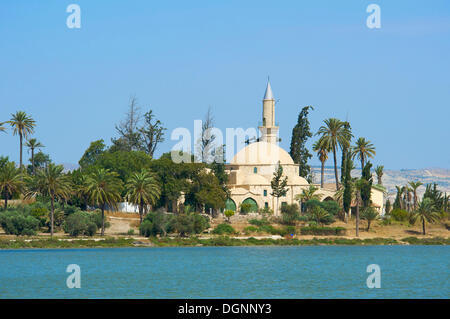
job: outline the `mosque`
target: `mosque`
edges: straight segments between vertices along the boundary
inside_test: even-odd
[[[247,203],[251,205],[251,211],[257,211],[262,208],[272,209],[275,214],[280,215],[280,206],[299,202],[295,199],[296,195],[301,194],[303,189],[308,189],[310,185],[307,180],[299,175],[299,165],[295,164],[289,153],[278,146],[278,133],[279,127],[275,121],[275,101],[270,82],[268,82],[262,103],[263,107],[262,114],[262,124],[259,128],[260,136],[257,141],[249,144],[235,155],[231,162],[226,166],[229,177],[227,186],[230,190],[231,196],[226,202],[226,209],[238,211],[242,203]],[[277,208],[277,198],[272,195],[271,181],[279,164],[283,167],[283,176],[288,176],[287,185],[288,191],[285,196],[279,198]],[[372,198],[373,206],[377,208],[381,215],[383,211],[383,192],[377,189],[372,188]],[[318,185],[314,184],[318,189],[317,194],[321,194],[321,200],[332,200],[336,192],[335,186],[322,188]]]

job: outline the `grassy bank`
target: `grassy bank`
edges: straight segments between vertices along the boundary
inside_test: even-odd
[[[290,239],[257,239],[253,238],[243,239],[232,238],[225,236],[220,236],[207,239],[200,239],[195,237],[187,238],[151,238],[147,241],[137,241],[131,238],[107,238],[100,240],[94,240],[90,239],[86,240],[76,239],[72,240],[42,239],[27,240],[23,239],[10,240],[4,239],[0,240],[0,249],[41,248],[91,248],[151,246],[156,247],[181,247],[204,246],[300,246],[329,245],[390,245],[450,245],[450,238],[443,238],[439,237],[431,238],[425,238],[409,237],[398,240],[394,239],[386,238],[356,239],[336,238]]]

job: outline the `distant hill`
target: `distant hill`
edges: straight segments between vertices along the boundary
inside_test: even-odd
[[[437,183],[440,190],[450,194],[450,169],[434,168],[427,168],[423,169],[413,169],[385,170],[382,180],[383,184],[387,189],[389,198],[395,198],[396,190],[395,185],[404,186],[410,181],[420,181],[424,184],[433,183]],[[325,183],[334,183],[334,169],[326,167],[325,170]],[[320,183],[320,167],[313,167],[314,183]],[[361,174],[361,169],[355,169],[351,172],[353,177],[359,177]],[[424,186],[418,187],[418,196],[422,196],[425,190]],[[376,174],[373,172],[374,182],[375,184],[377,181]],[[338,174],[340,174],[340,167],[338,170]]]

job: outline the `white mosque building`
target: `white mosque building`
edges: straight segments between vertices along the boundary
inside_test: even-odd
[[[238,211],[242,203],[252,204],[252,210],[256,211],[264,207],[272,209],[275,214],[279,215],[281,205],[299,203],[295,199],[296,195],[301,194],[303,189],[307,189],[310,185],[307,180],[299,175],[299,165],[295,164],[288,152],[278,146],[278,127],[275,121],[275,99],[269,82],[268,81],[263,101],[262,124],[259,128],[261,134],[259,139],[255,142],[251,143],[237,153],[230,163],[226,165],[229,173],[228,187],[231,195],[226,204],[226,209]],[[279,198],[277,207],[277,198],[272,195],[271,180],[279,162],[283,169],[283,175],[288,177],[287,183],[288,191],[286,196]],[[373,187],[372,192],[372,203],[382,214],[383,210],[383,192]],[[336,192],[334,187],[320,188],[320,185],[315,185],[320,189],[316,192],[321,195],[321,200],[332,200]]]

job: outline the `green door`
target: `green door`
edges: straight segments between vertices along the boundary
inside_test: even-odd
[[[225,203],[225,210],[229,210],[236,211],[236,205],[234,201],[230,198],[227,198],[226,202]]]

